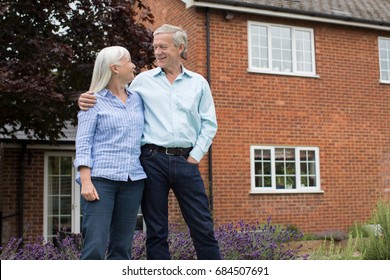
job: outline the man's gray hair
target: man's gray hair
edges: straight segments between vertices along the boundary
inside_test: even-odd
[[[182,29],[182,28],[175,26],[167,24],[165,24],[155,30],[153,34],[155,36],[159,34],[168,33],[174,34],[173,35],[173,42],[176,47],[179,47],[181,43],[182,45],[183,43],[184,49],[181,54],[182,59],[187,59],[187,55],[186,54],[188,43],[188,39],[187,32]]]

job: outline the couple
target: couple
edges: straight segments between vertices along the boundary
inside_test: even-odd
[[[181,58],[185,58],[187,46],[187,33],[179,27],[164,24],[154,32],[153,46],[158,67],[140,74],[134,79],[134,65],[131,61],[130,53],[122,47],[109,47],[102,50],[96,59],[89,93],[83,93],[79,100],[80,109],[76,145],[75,167],[79,170],[77,179],[81,186],[81,202],[83,217],[82,231],[84,243],[80,259],[131,259],[131,249],[139,205],[141,204],[147,230],[147,259],[168,260],[170,256],[167,240],[168,234],[168,191],[172,189],[177,199],[183,216],[189,228],[198,259],[221,259],[218,243],[214,235],[213,223],[209,210],[204,185],[197,165],[209,148],[216,133],[217,125],[214,104],[208,83],[201,75],[187,70],[181,65]],[[126,85],[132,81],[130,88]]]

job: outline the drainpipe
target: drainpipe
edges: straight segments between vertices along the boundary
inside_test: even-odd
[[[207,80],[211,88],[211,84],[210,55],[210,19],[209,10],[207,7],[205,12],[206,18],[206,58],[207,76]],[[213,216],[213,182],[212,161],[212,145],[211,145],[208,152],[208,165],[209,187],[209,199],[210,211]]]
[[[23,206],[24,198],[24,181],[25,164],[24,164],[26,152],[26,143],[22,143],[22,150],[20,158],[19,167],[19,216],[18,227],[19,237],[22,237],[24,232],[24,222],[23,224],[24,216],[24,204]]]

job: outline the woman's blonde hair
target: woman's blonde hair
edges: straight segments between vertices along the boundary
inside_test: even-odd
[[[109,66],[113,65],[118,64],[121,59],[126,55],[129,55],[129,51],[125,48],[120,46],[111,46],[103,49],[99,52],[96,58],[94,66],[92,78],[89,90],[95,93],[105,88],[110,80],[112,75],[112,72]]]

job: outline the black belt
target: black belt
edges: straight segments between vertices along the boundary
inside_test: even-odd
[[[146,148],[157,152],[167,154],[165,155],[178,156],[188,156],[190,152],[192,149],[192,147],[188,148],[174,147],[167,147],[169,148],[159,146],[152,144],[146,144],[142,146],[142,148]]]

